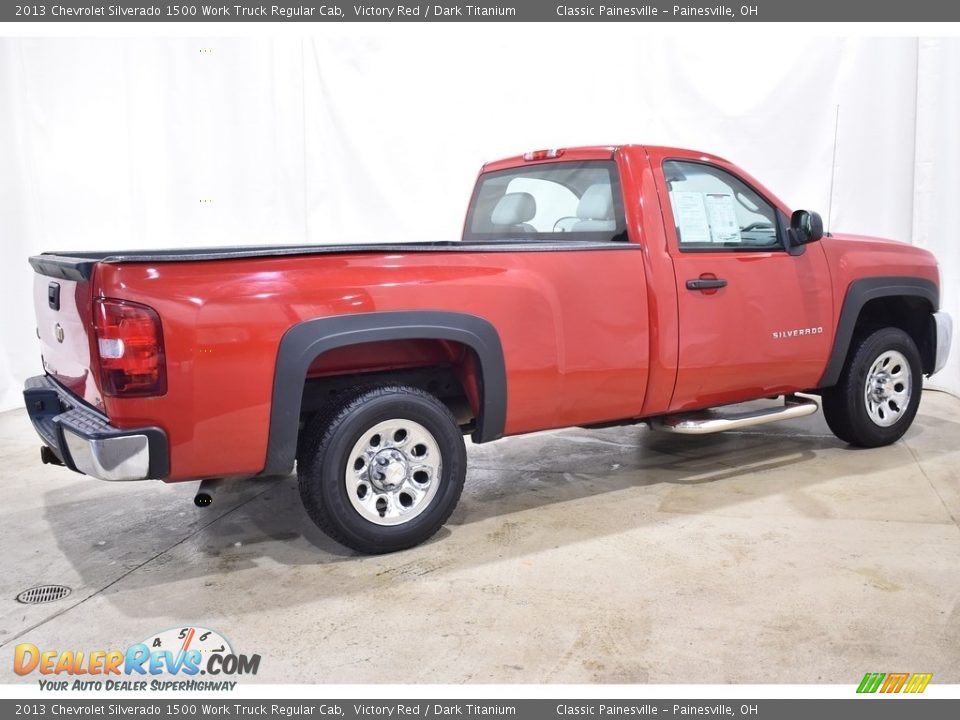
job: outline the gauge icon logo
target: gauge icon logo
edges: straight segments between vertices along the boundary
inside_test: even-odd
[[[197,626],[189,626],[177,628],[171,628],[152,635],[142,641],[152,652],[163,651],[170,651],[175,655],[181,652],[185,654],[190,651],[199,651],[205,660],[214,654],[233,654],[233,650],[228,640],[219,633],[213,630]]]
[[[201,626],[186,625],[165,630],[149,636],[138,646],[132,647],[134,658],[133,663],[153,675],[196,675],[217,676],[256,675],[262,657],[258,654],[236,654],[231,643],[220,632]]]

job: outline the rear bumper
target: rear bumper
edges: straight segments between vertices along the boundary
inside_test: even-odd
[[[933,316],[936,332],[936,339],[934,367],[931,375],[941,370],[945,365],[947,361],[952,342],[952,332],[953,326],[951,316],[944,312],[935,312]]]
[[[36,376],[27,380],[24,390],[25,405],[36,432],[59,460],[70,469],[102,480],[121,481],[165,478],[169,473],[168,445],[166,435],[161,429],[153,427],[120,430],[110,425],[108,418],[82,403],[48,376]]]

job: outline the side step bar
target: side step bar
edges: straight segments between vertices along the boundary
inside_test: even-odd
[[[712,409],[688,413],[664,416],[650,420],[650,428],[672,433],[698,435],[715,433],[812,415],[820,409],[820,400],[818,396],[803,394],[785,396],[783,407],[723,415]]]

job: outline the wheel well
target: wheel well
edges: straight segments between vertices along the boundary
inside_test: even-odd
[[[920,353],[923,371],[928,374],[933,371],[935,359],[935,338],[932,315],[933,309],[929,301],[924,298],[915,296],[887,296],[873,299],[864,304],[857,318],[854,336],[858,338],[885,327],[896,327],[904,331],[912,338]]]
[[[315,413],[357,387],[390,384],[410,385],[430,393],[447,405],[465,433],[475,429],[482,393],[477,357],[470,348],[459,342],[429,339],[406,339],[363,343],[341,347],[323,353],[311,362],[303,389],[300,407],[300,428],[304,426]]]
[[[274,373],[266,457],[262,474],[284,474],[292,469],[296,457],[302,403],[306,394],[305,385],[311,385],[310,397],[323,397],[324,381],[336,391],[338,381],[321,379],[352,375],[351,385],[356,386],[358,380],[386,380],[391,382],[417,376],[404,373],[427,368],[449,368],[458,381],[471,409],[476,427],[472,434],[474,442],[489,442],[502,437],[505,428],[507,405],[507,378],[503,350],[496,328],[487,320],[470,314],[435,310],[405,310],[362,313],[315,318],[294,324],[281,336]]]

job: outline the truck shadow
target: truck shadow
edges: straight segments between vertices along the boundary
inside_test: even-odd
[[[960,424],[942,417],[919,416],[905,443],[870,451],[850,449],[832,436],[820,417],[727,435],[688,437],[660,434],[636,426],[599,430],[567,429],[510,439],[489,446],[470,446],[470,468],[462,501],[448,523],[429,543],[399,554],[361,557],[329,539],[312,524],[301,506],[295,476],[240,481],[225,485],[210,509],[196,509],[191,502],[195,488],[143,483],[125,490],[105,512],[102,498],[77,499],[66,489],[46,493],[45,519],[61,551],[90,588],[99,588],[114,612],[137,618],[176,616],[197,622],[219,615],[226,601],[232,614],[259,613],[263,607],[294,606],[324,598],[408,587],[509,556],[525,555],[669,521],[670,517],[734,512],[743,502],[772,503],[802,516],[841,516],[812,489],[841,475],[847,480],[870,475],[880,463],[888,471],[905,472],[919,461],[910,444],[922,445],[923,462],[942,463],[960,453],[947,439],[957,437]],[[137,537],[126,551],[121,545]]]

